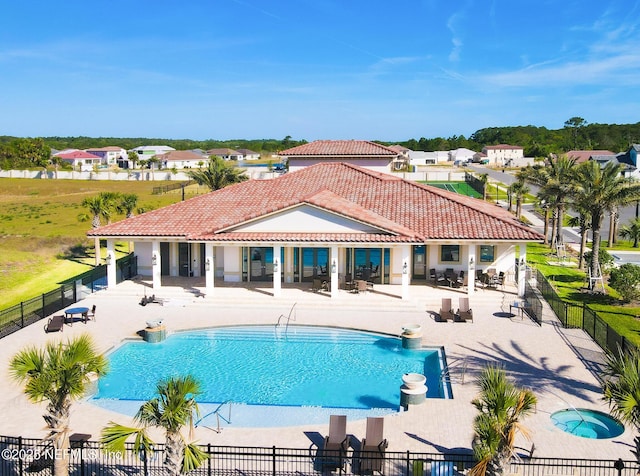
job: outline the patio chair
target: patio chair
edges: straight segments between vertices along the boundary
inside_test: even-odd
[[[96,310],[97,306],[94,304],[91,309],[87,314],[87,318],[95,321],[96,319]]]
[[[350,439],[346,432],[346,415],[330,415],[329,434],[325,437],[323,447],[319,454],[319,461],[323,469],[334,469],[343,468],[346,464],[346,454],[350,444]]]
[[[45,327],[45,332],[49,333],[52,332],[64,331],[65,315],[55,315],[50,318],[47,323]]]
[[[384,437],[384,417],[368,417],[366,424],[366,432],[365,437],[362,441],[360,453],[360,472],[378,472],[382,473],[384,462],[386,448],[388,447],[388,442]]]
[[[365,293],[368,289],[367,281],[361,280],[357,280],[356,283],[357,284],[356,291],[358,293]]]
[[[314,278],[312,284],[312,291],[314,292],[318,292],[321,290],[322,286],[322,280],[318,278]]]
[[[449,320],[454,321],[454,314],[452,310],[451,303],[451,298],[442,298],[442,301],[438,320],[441,322]]]
[[[429,271],[431,281],[432,281],[434,285],[437,284],[437,274],[435,268],[431,268]]]
[[[472,310],[469,306],[469,297],[459,297],[459,306],[457,314],[455,316],[455,322],[464,322],[469,321],[473,322],[473,315]]]

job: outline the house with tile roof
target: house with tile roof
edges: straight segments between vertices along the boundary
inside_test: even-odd
[[[288,162],[289,172],[295,171],[319,163],[349,163],[375,171],[382,172],[389,172],[397,168],[396,164],[400,160],[407,161],[399,152],[389,147],[369,141],[357,140],[319,140],[281,151],[279,155],[283,161]]]
[[[114,166],[119,165],[122,161],[127,159],[128,154],[125,148],[114,146],[106,146],[108,147],[94,148],[86,149],[86,152],[102,157],[102,165],[109,166]]]
[[[503,166],[509,166],[514,161],[524,159],[524,148],[520,146],[516,146],[505,144],[499,144],[483,147],[482,152],[488,161],[489,166],[490,165],[502,167]]]
[[[567,158],[575,160],[576,164],[578,164],[590,160],[592,156],[610,156],[615,155],[615,153],[607,150],[571,150],[565,153]]]
[[[216,281],[239,283],[265,282],[271,284],[274,296],[279,296],[282,286],[300,286],[319,278],[329,283],[332,297],[339,295],[341,283],[357,277],[374,283],[398,286],[402,299],[410,296],[410,286],[429,283],[431,268],[461,270],[468,276],[475,276],[475,269],[495,268],[497,272],[513,270],[516,257],[523,263],[526,256],[526,243],[543,241],[542,235],[518,221],[507,211],[490,203],[344,162],[329,162],[312,165],[268,180],[250,180],[89,231],[87,236],[106,240],[108,287],[116,284],[114,249],[116,241],[134,242],[139,274],[151,277],[154,289],[161,289],[164,276],[205,277],[205,294],[213,294]],[[474,293],[474,279],[468,279],[468,293]]]
[[[53,155],[59,158],[64,162],[72,165],[74,169],[81,171],[94,171],[95,168],[100,166],[102,162],[102,158],[101,157],[82,150],[72,150],[68,151],[63,151]]]
[[[170,169],[174,168],[178,169],[191,168],[197,168],[208,162],[209,158],[195,152],[183,150],[172,150],[174,151],[169,151],[163,154],[155,155],[159,162],[161,169]]]
[[[242,158],[242,154],[234,149],[226,148],[216,148],[205,151],[210,156],[216,156],[220,157],[224,160],[239,160]]]

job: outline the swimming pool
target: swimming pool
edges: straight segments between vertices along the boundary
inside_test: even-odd
[[[99,380],[97,393],[92,399],[93,403],[113,409],[114,402],[143,401],[153,397],[157,382],[162,378],[190,373],[202,383],[203,391],[197,402],[216,405],[229,401],[248,406],[337,408],[358,411],[376,410],[397,411],[399,406],[401,379],[404,373],[421,373],[427,377],[427,398],[451,398],[449,385],[442,385],[442,370],[445,366],[444,351],[440,348],[410,350],[402,348],[402,340],[396,337],[344,329],[303,326],[291,326],[286,330],[276,331],[273,326],[235,326],[174,333],[163,342],[154,344],[140,341],[126,342],[109,354],[110,372]]]

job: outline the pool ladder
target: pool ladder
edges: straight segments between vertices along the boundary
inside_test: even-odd
[[[465,357],[457,359],[452,360],[442,371],[440,375],[440,383],[443,387],[448,383],[453,383],[453,371],[455,371],[459,379],[456,383],[464,384],[467,367],[466,355]]]
[[[275,326],[276,337],[278,337],[278,329],[282,326],[282,322],[286,319],[286,323],[284,323],[285,328],[284,335],[285,339],[287,337],[288,327],[291,320],[296,321],[295,307],[297,303],[294,303],[291,308],[288,315],[282,314],[279,316]]]
[[[221,433],[222,429],[220,422],[221,418],[225,422],[230,425],[231,423],[231,412],[232,402],[233,401],[229,400],[222,403],[214,410],[201,417],[195,424],[196,429],[203,420],[211,415],[216,415],[217,428],[213,428],[202,425],[206,428],[216,432],[217,433]],[[221,410],[226,406],[228,409],[228,417],[221,416]]]

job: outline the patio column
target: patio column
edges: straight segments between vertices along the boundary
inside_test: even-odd
[[[278,298],[281,294],[281,273],[282,263],[280,263],[281,250],[282,246],[274,246],[273,249],[273,296]]]
[[[469,244],[468,247],[468,257],[467,280],[467,294],[470,296],[475,293],[475,279],[476,255],[476,248],[475,244]]]
[[[161,290],[161,263],[160,242],[155,239],[152,243],[152,288],[155,290]]]
[[[411,247],[406,245],[401,247],[402,266],[401,285],[401,295],[402,299],[409,299],[410,295],[410,289],[411,263]]]
[[[216,264],[215,266],[214,246],[210,243],[206,243],[205,246],[205,295],[209,296],[213,295],[214,291],[215,281],[215,272]]]
[[[522,298],[525,296],[526,270],[526,243],[522,243],[518,245],[519,249],[518,270],[518,284],[517,282],[518,290],[518,296]]]
[[[107,288],[112,289],[116,286],[117,282],[116,255],[115,257],[114,241],[108,238],[107,243],[106,261],[107,269]]]
[[[329,267],[330,271],[330,293],[332,298],[333,298],[338,296],[339,285],[338,272],[339,267],[338,250],[338,246],[332,246],[330,256],[330,263]]]

